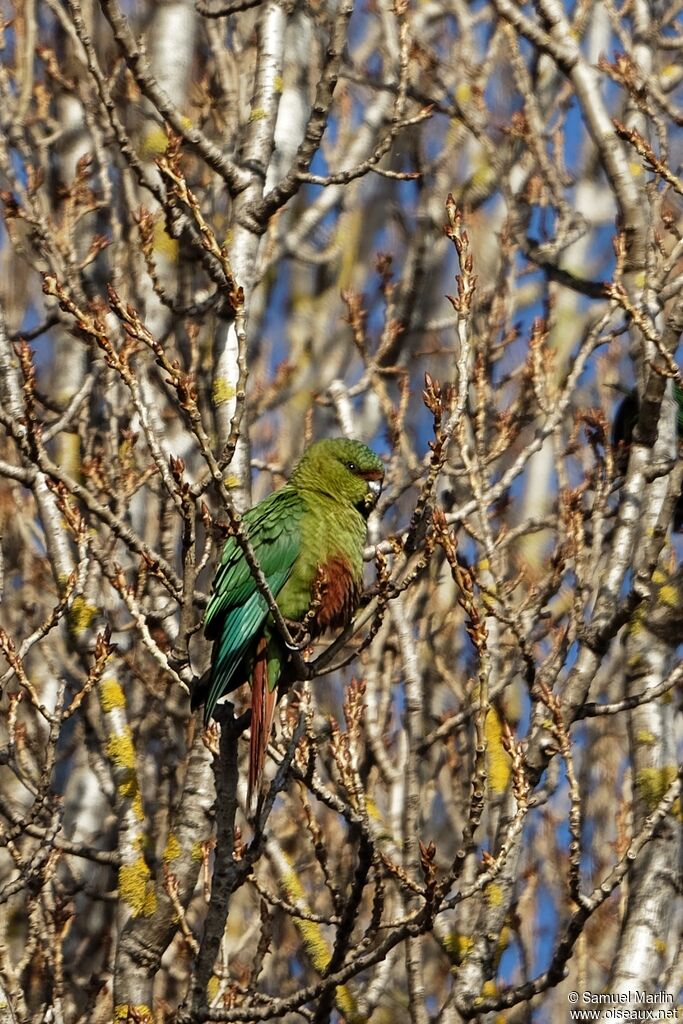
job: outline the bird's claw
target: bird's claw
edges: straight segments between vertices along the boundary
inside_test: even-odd
[[[304,641],[307,635],[307,630],[303,624],[294,620],[290,620],[284,619],[290,633],[291,642],[288,640],[284,641],[286,650],[291,654],[301,654],[305,648],[306,645]]]
[[[301,654],[304,649],[304,645],[299,644],[295,641],[291,643],[285,641],[285,647],[288,652],[292,654]]]

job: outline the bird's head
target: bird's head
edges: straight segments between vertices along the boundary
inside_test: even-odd
[[[372,511],[380,494],[384,475],[384,466],[379,457],[366,445],[360,441],[343,438],[333,438],[315,442],[308,447],[292,473],[291,482],[296,486],[323,494],[352,505],[366,517]]]

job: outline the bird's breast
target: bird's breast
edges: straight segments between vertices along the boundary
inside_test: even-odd
[[[319,565],[311,587],[311,608],[313,612],[312,623],[315,633],[321,633],[330,628],[335,629],[344,627],[351,619],[357,606],[361,589],[361,581],[355,575],[348,561],[341,556],[334,555]]]

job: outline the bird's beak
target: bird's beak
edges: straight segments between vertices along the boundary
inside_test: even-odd
[[[372,479],[367,481],[368,489],[366,496],[365,503],[366,507],[370,512],[376,505],[382,489],[382,479]]]

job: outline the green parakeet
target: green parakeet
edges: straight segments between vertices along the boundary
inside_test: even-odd
[[[329,628],[343,628],[351,619],[362,591],[363,551],[367,534],[367,518],[380,493],[384,472],[380,458],[360,441],[338,438],[318,441],[307,448],[287,484],[249,510],[242,521],[256,557],[285,620],[296,623],[307,622],[307,631],[314,637]],[[251,724],[248,801],[258,790],[280,682],[286,682],[287,651],[235,537],[229,537],[224,547],[204,619],[205,636],[214,642],[210,675],[193,693],[192,707],[205,703],[205,722],[209,721],[220,698],[246,682],[251,682]]]

